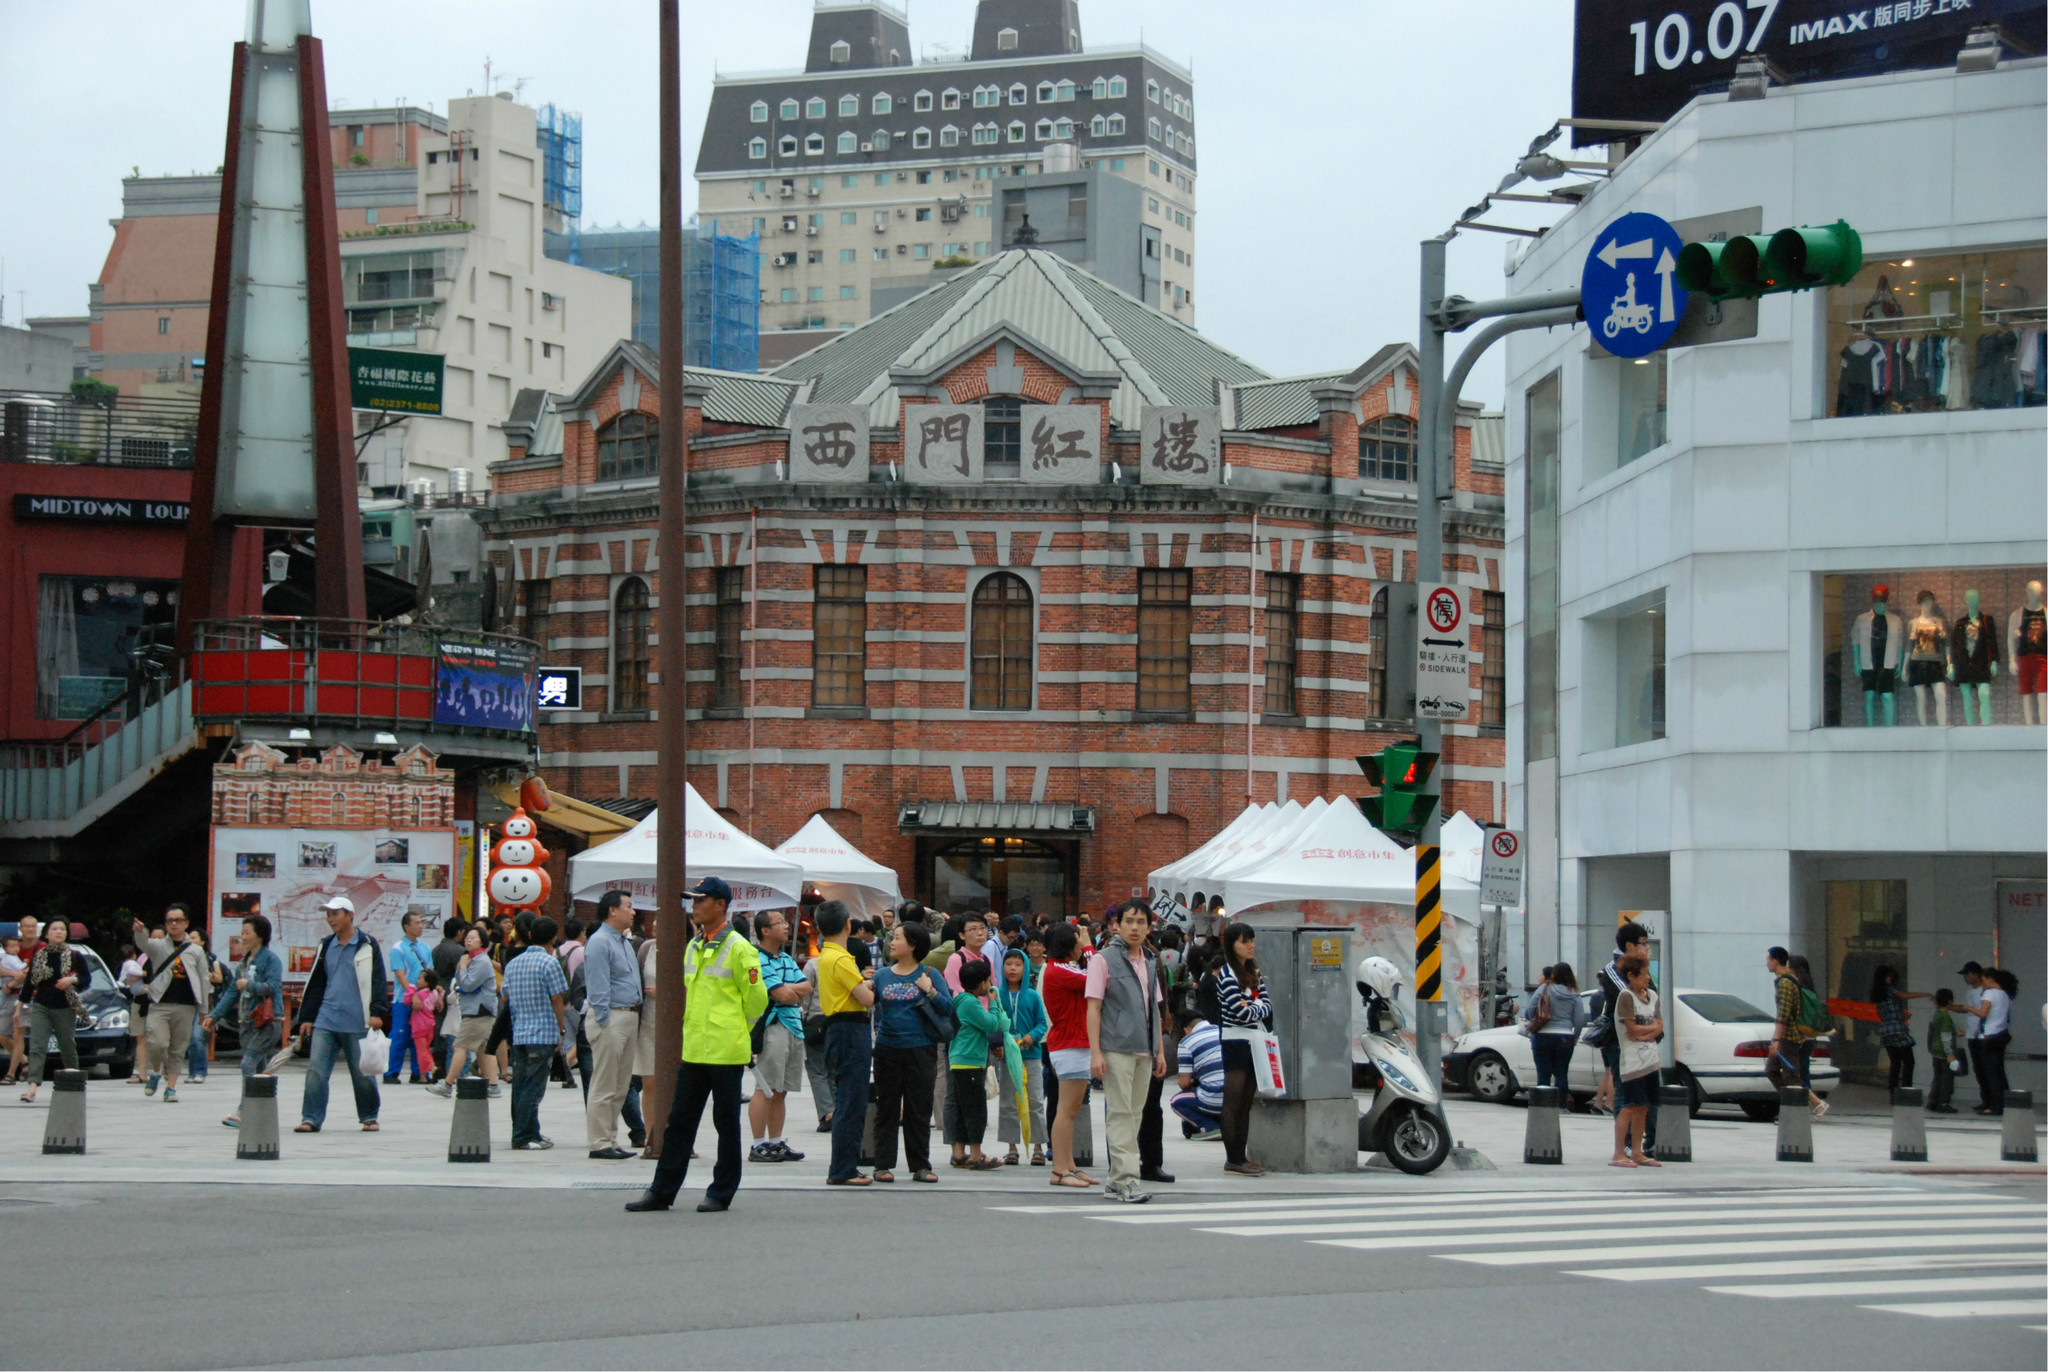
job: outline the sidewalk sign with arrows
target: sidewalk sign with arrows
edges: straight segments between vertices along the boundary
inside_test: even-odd
[[[1470,691],[1469,661],[1471,638],[1471,616],[1461,587],[1425,582],[1419,586],[1416,647],[1416,710],[1418,718],[1459,721],[1468,718]]]

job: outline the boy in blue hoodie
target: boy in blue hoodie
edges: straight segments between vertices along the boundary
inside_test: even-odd
[[[1022,1056],[1026,1110],[1020,1118],[1018,1083],[1011,1078],[1006,1060],[1000,1066],[999,1141],[1009,1146],[1003,1163],[1018,1166],[1026,1119],[1032,1152],[1031,1165],[1044,1166],[1046,1138],[1041,1046],[1051,1026],[1041,996],[1032,986],[1031,968],[1024,947],[1014,946],[1005,951],[997,994],[998,1004],[1005,1015]]]

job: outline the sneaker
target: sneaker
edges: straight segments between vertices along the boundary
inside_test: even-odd
[[[773,1146],[765,1141],[754,1143],[749,1151],[748,1160],[755,1163],[765,1163],[778,1160],[775,1156]]]
[[[177,1103],[178,1097],[176,1088],[171,1088],[166,1088],[163,1093],[163,1099],[164,1103]]]
[[[207,1078],[206,1074],[202,1073],[188,1079],[188,1084],[192,1085],[203,1084],[206,1082]]]
[[[1196,1132],[1190,1139],[1196,1142],[1209,1142],[1220,1141],[1221,1137],[1220,1129]]]
[[[501,1098],[502,1092],[500,1085],[493,1083],[488,1086],[486,1094],[488,1098],[495,1099]]]
[[[551,1149],[555,1146],[553,1141],[545,1138],[541,1138],[530,1142],[521,1142],[513,1144],[514,1150],[525,1151],[543,1151]]]
[[[233,1128],[239,1128],[240,1122],[238,1115],[231,1115],[222,1120],[222,1124],[226,1127]]]
[[[443,1098],[451,1098],[454,1093],[453,1088],[444,1081],[427,1086],[425,1091]]]
[[[822,1134],[829,1134],[832,1130],[832,1123],[829,1117],[827,1119],[821,1120],[818,1124],[815,1132]]]
[[[145,1096],[153,1096],[157,1091],[161,1081],[161,1073],[150,1073],[145,1086]]]
[[[786,1141],[773,1145],[772,1161],[781,1162],[799,1162],[805,1159],[806,1154],[793,1150]]]

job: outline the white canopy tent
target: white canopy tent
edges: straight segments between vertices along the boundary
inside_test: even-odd
[[[1289,801],[1254,817],[1254,821],[1237,830],[1226,842],[1215,842],[1177,865],[1174,881],[1175,892],[1188,900],[1198,891],[1207,900],[1219,894],[1217,877],[1221,871],[1253,853],[1264,854],[1276,836],[1290,830],[1299,823],[1303,808],[1298,802]]]
[[[1228,898],[1225,887],[1230,878],[1261,867],[1287,848],[1296,837],[1314,827],[1329,808],[1329,802],[1321,797],[1316,797],[1293,814],[1277,817],[1274,823],[1248,839],[1240,852],[1219,858],[1203,874],[1210,886],[1212,896],[1224,896],[1227,911],[1234,913],[1239,904]]]
[[[1154,900],[1184,897],[1186,893],[1179,885],[1179,875],[1203,857],[1236,840],[1241,834],[1266,822],[1280,807],[1271,801],[1261,805],[1249,805],[1216,835],[1195,850],[1153,871],[1148,878]]]
[[[775,854],[800,865],[806,880],[825,898],[844,901],[857,914],[874,919],[901,902],[898,874],[893,869],[872,860],[843,838],[821,815],[814,815],[799,831],[773,850]]]
[[[805,874],[802,867],[748,836],[709,806],[693,786],[687,788],[685,821],[688,827],[686,879],[692,884],[706,876],[722,877],[733,889],[732,912],[789,907],[799,904]],[[624,834],[570,858],[570,888],[573,900],[593,901],[610,889],[628,889],[637,909],[656,909],[656,843],[659,814],[656,810]]]
[[[1460,811],[1444,821],[1441,827],[1442,869],[1442,899],[1446,910],[1466,920],[1477,922],[1479,918],[1479,891],[1484,828],[1465,812]]]

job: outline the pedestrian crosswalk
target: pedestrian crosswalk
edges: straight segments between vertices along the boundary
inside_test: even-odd
[[[2048,1256],[2043,1239],[2048,1213],[2041,1202],[1985,1191],[1851,1185],[1786,1188],[1717,1188],[1619,1192],[1564,1188],[1520,1188],[1167,1202],[1097,1213],[1069,1204],[995,1207],[1012,1213],[1059,1215],[1130,1227],[1182,1226],[1228,1238],[1297,1240],[1328,1247],[1374,1252],[1422,1252],[1442,1261],[1498,1268],[1541,1267],[1580,1278],[1630,1284],[1684,1281],[1719,1296],[1765,1300],[1842,1301],[1867,1310],[1927,1318],[2016,1319],[2036,1329],[2048,1314]]]

